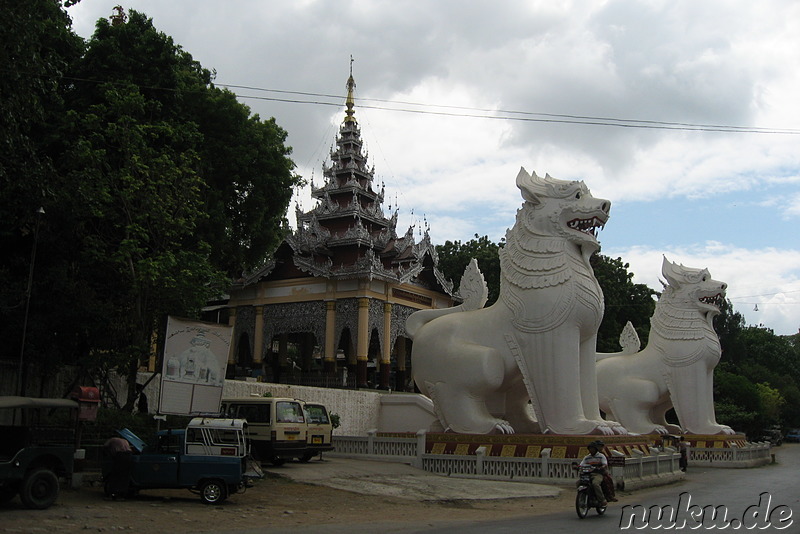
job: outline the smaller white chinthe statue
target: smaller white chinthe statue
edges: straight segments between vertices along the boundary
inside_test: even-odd
[[[661,272],[667,281],[652,318],[649,342],[644,350],[639,351],[640,341],[629,322],[620,339],[624,351],[614,354],[598,354],[597,375],[600,406],[607,416],[619,421],[631,432],[642,434],[659,433],[734,434],[732,428],[716,423],[713,395],[713,371],[721,356],[720,344],[712,323],[724,299],[727,285],[712,279],[707,269],[690,268],[670,262],[664,257]],[[674,407],[681,427],[668,424],[665,418],[666,411]]]

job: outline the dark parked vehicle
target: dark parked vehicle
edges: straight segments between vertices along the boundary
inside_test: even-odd
[[[0,485],[0,504],[9,502],[18,494],[23,504],[30,509],[46,509],[56,501],[59,493],[59,478],[70,479],[73,472],[75,448],[75,427],[66,427],[47,423],[47,416],[54,410],[67,410],[70,415],[62,420],[76,421],[79,404],[73,400],[33,398],[9,396],[0,398]]]
[[[194,418],[185,429],[159,431],[154,445],[148,446],[127,428],[117,432],[130,443],[135,452],[131,457],[129,494],[134,494],[140,490],[160,488],[184,488],[199,494],[205,504],[218,504],[227,499],[230,494],[242,491],[247,487],[249,478],[260,478],[262,474],[259,467],[250,460],[246,434],[247,422],[239,419]],[[113,466],[112,461],[109,457],[102,464],[107,496],[111,494],[110,482]]]
[[[789,442],[800,442],[800,429],[793,429],[788,432],[784,438],[784,441]]]

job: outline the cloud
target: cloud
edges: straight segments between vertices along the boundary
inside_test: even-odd
[[[430,223],[433,242],[471,239],[475,233],[500,240],[522,201],[513,181],[520,166],[562,179],[584,179],[594,194],[627,208],[614,216],[613,225],[633,224],[618,215],[649,211],[659,213],[658,226],[614,234],[630,239],[613,247],[658,289],[661,252],[654,242],[673,241],[664,250],[690,266],[708,266],[714,275],[730,283],[732,295],[748,286],[747,295],[783,292],[799,279],[790,225],[800,214],[800,153],[797,148],[800,119],[800,70],[791,67],[800,64],[800,3],[795,0],[649,0],[487,2],[384,0],[349,2],[251,0],[224,3],[217,0],[138,0],[134,5],[206,67],[217,71],[217,83],[263,88],[271,91],[235,89],[241,100],[263,117],[274,117],[287,132],[299,173],[320,183],[321,168],[341,118],[345,82],[353,55],[359,107],[356,112],[379,180],[385,182],[387,198],[400,205],[400,225]],[[787,333],[796,331],[791,304],[767,301],[759,299],[759,312],[744,310],[748,319]],[[79,33],[88,38],[97,17],[110,15],[118,0],[86,0],[69,9]],[[659,122],[734,126],[794,129],[785,134],[701,132],[667,128]],[[645,121],[634,127],[564,124],[566,120],[589,122],[581,116]],[[478,114],[478,110],[517,111],[516,120],[477,119],[429,113]],[[425,114],[373,109],[365,106],[412,108]],[[691,245],[710,236],[726,246]],[[335,95],[339,98],[279,93],[275,90]],[[306,210],[313,205],[307,190],[299,195]],[[385,102],[419,102],[423,107]],[[798,294],[784,292],[789,302]],[[288,103],[279,99],[314,102]]]

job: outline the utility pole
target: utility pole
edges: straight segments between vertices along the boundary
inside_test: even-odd
[[[26,300],[19,360],[18,379],[18,383],[17,388],[19,396],[25,396],[25,389],[26,373],[24,372],[25,366],[24,355],[25,357],[25,347],[29,312],[32,290],[36,252],[38,241],[38,234],[42,216],[46,212],[40,206],[36,212],[36,223],[34,231],[34,239],[31,256],[29,275],[26,294]]]

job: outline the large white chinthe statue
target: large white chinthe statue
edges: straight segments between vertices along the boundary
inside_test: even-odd
[[[639,339],[629,322],[621,338],[623,352],[615,354],[598,354],[597,373],[600,407],[609,417],[619,420],[629,431],[642,434],[659,433],[734,434],[732,428],[716,423],[713,395],[713,371],[721,356],[720,344],[712,323],[725,296],[727,284],[712,279],[708,270],[685,267],[671,262],[665,257],[662,266],[662,273],[667,282],[655,308],[647,346],[641,352]],[[674,407],[681,427],[668,424],[665,418],[666,411]]]
[[[485,301],[481,278],[468,269],[461,288],[470,280],[478,280],[477,287],[463,305],[452,308],[416,312],[407,319],[406,331],[413,340],[412,359],[413,378],[421,391],[432,399],[438,419],[446,430],[461,433],[486,433],[540,432],[564,434],[602,434],[627,433],[619,424],[601,419],[596,386],[596,336],[603,314],[603,296],[588,259],[598,248],[597,229],[604,226],[609,216],[610,201],[593,197],[583,182],[556,180],[547,175],[543,178],[521,169],[515,181],[524,200],[513,228],[507,231],[505,246],[500,249],[501,271],[500,299],[491,307],[482,308]]]

